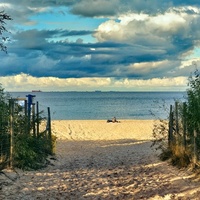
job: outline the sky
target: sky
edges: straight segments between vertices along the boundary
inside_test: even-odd
[[[52,91],[92,91],[96,90],[107,91],[185,91],[188,83],[188,78],[200,64],[200,4],[198,0],[81,0],[1,0],[0,5],[0,11],[3,10],[14,20],[6,22],[6,27],[9,32],[5,35],[10,37],[10,41],[6,42],[8,53],[0,51],[0,82],[7,91],[29,91],[33,90]]]

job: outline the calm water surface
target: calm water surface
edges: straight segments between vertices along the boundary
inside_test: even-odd
[[[168,111],[170,104],[174,104],[174,100],[184,100],[185,93],[181,92],[36,92],[32,93],[22,92],[13,92],[9,94],[13,97],[26,97],[27,94],[32,94],[37,96],[33,100],[39,102],[40,110],[44,110],[44,115],[48,114],[47,113],[47,107],[50,107],[51,111],[51,118],[57,120],[65,119],[69,120],[88,119],[110,119],[115,116],[119,119],[154,119],[159,117],[164,118],[168,118]],[[151,114],[155,114],[155,117]]]

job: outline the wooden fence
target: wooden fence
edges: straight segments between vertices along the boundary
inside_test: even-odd
[[[1,108],[0,119],[0,170],[6,167],[12,168],[13,166],[14,141],[17,134],[22,134],[22,132],[25,134],[29,134],[37,138],[40,133],[40,124],[41,120],[46,123],[45,130],[46,138],[51,141],[52,136],[51,133],[51,126],[50,107],[47,108],[48,112],[48,117],[42,120],[41,113],[39,110],[39,102],[33,103],[33,95],[27,95],[27,98],[13,98],[9,99],[7,107],[5,105]],[[20,133],[16,126],[22,126]],[[52,152],[52,143],[50,142],[50,149]],[[19,105],[20,101],[23,105]],[[18,120],[18,123],[15,122]]]
[[[168,144],[169,148],[173,154],[180,156],[185,156],[186,154],[192,164],[196,165],[199,165],[200,157],[200,133],[198,129],[191,123],[191,119],[188,119],[188,113],[187,115],[188,110],[187,105],[186,103],[175,102],[174,106],[171,105],[170,107],[168,137]]]

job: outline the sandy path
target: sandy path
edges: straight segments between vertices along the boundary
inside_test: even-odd
[[[25,199],[29,200],[42,199],[73,199],[77,200],[86,199],[112,199],[114,200],[135,199],[200,199],[200,183],[195,181],[193,177],[189,172],[181,171],[169,165],[165,162],[160,162],[157,158],[156,153],[151,147],[151,134],[153,125],[153,121],[123,120],[119,123],[107,123],[104,121],[97,121],[52,121],[52,128],[58,138],[56,152],[56,161],[52,160],[52,165],[42,170],[30,172],[25,172],[17,171],[21,177],[0,190],[0,199]]]

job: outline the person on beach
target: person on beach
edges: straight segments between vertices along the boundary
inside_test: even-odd
[[[112,122],[114,123],[118,123],[121,122],[117,120],[116,117],[113,117],[112,120],[110,119],[107,120],[107,123]]]
[[[117,122],[116,117],[113,117],[112,121],[113,123]]]

